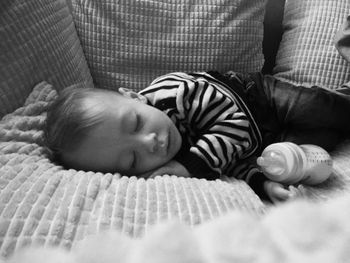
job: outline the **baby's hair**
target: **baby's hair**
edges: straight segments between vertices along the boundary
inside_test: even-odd
[[[71,151],[80,145],[92,128],[102,121],[101,112],[104,110],[103,103],[97,103],[97,100],[92,100],[101,94],[109,91],[96,88],[83,88],[78,85],[73,85],[62,90],[55,101],[50,106],[47,115],[44,131],[44,135],[46,146],[50,151],[52,160],[63,164],[62,159],[63,154]]]

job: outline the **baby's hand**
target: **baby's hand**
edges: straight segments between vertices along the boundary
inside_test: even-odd
[[[154,178],[155,176],[167,174],[171,175],[175,175],[184,177],[188,177],[192,176],[190,174],[184,166],[178,162],[174,160],[172,160],[170,161],[164,165],[156,169],[146,173],[142,175],[142,177],[147,178]]]
[[[273,202],[274,203],[285,201],[294,197],[295,197],[295,193],[285,186],[279,183],[271,181],[266,181],[264,184],[264,188],[267,194]]]

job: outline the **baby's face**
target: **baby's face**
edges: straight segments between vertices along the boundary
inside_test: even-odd
[[[107,93],[93,99],[104,105],[104,109],[102,115],[102,122],[92,129],[82,143],[76,150],[62,156],[65,162],[78,169],[106,172],[119,172],[131,175],[141,174],[157,168],[163,165],[172,159],[180,149],[182,141],[181,136],[175,125],[165,113],[155,108],[141,102],[135,99],[131,99],[115,93]]]

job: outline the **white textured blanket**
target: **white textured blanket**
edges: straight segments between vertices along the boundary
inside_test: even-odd
[[[303,201],[299,201],[271,209],[267,214],[260,218],[236,211],[222,217],[192,228],[186,225],[175,222],[169,222],[153,227],[146,237],[139,239],[132,239],[124,235],[114,232],[108,232],[90,237],[80,243],[69,252],[50,248],[35,248],[20,252],[8,262],[15,263],[32,263],[36,262],[67,263],[158,263],[241,263],[245,262],[254,263],[335,263],[350,262],[350,226],[349,222],[350,214],[350,195],[321,204]]]

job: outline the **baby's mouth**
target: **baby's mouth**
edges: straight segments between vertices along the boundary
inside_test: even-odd
[[[160,150],[162,156],[166,156],[168,152],[170,139],[170,131],[168,131],[167,135],[166,135],[162,141],[161,141],[159,146]]]

